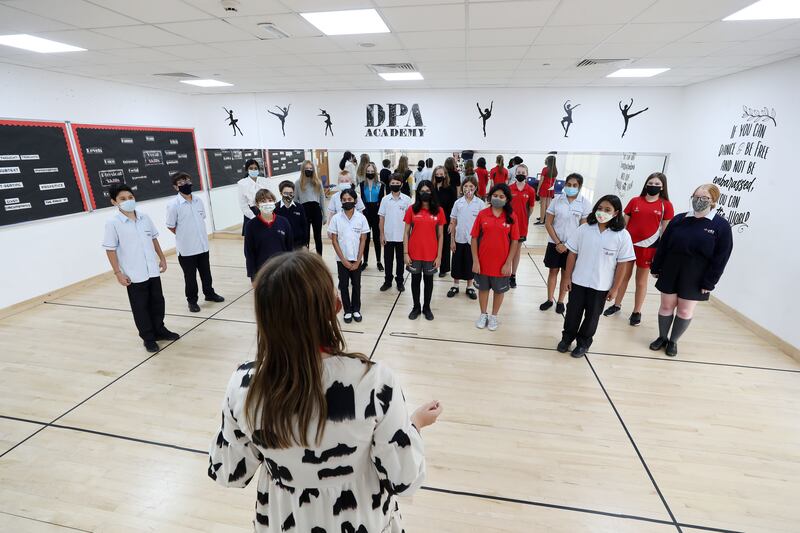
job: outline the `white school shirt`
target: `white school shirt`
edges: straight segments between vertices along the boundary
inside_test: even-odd
[[[204,205],[201,199],[193,194],[191,202],[185,199],[180,193],[168,203],[166,209],[166,226],[171,229],[175,229],[177,255],[187,257],[201,254],[209,251],[208,239],[205,222],[206,215]]]
[[[617,264],[634,260],[635,256],[631,237],[627,230],[615,231],[607,228],[601,233],[599,229],[599,224],[584,224],[578,228],[565,244],[570,251],[577,254],[576,264],[572,276],[572,282],[577,285],[601,291],[608,291],[612,286]]]
[[[557,235],[562,243],[566,243],[580,225],[581,220],[587,217],[591,213],[592,205],[588,200],[579,193],[577,197],[570,203],[566,195],[562,193],[553,199],[547,209],[545,213],[554,215],[553,227]],[[554,242],[548,232],[548,242],[553,243]]]
[[[329,200],[327,208],[331,216],[342,212],[342,205],[340,197],[342,191],[337,191]],[[360,212],[364,211],[365,207],[362,201],[360,196],[357,196],[356,203],[356,211]]]
[[[255,181],[249,177],[242,178],[237,183],[239,207],[245,217],[252,220],[256,216],[249,207],[255,205],[255,196],[258,190],[263,189],[268,189],[266,177],[259,176]]]
[[[474,195],[470,203],[462,195],[455,203],[451,211],[451,219],[456,221],[455,242],[458,244],[469,244],[471,241],[471,232],[476,218],[479,212],[487,206],[481,199]]]
[[[328,232],[333,235],[337,235],[339,246],[343,254],[348,261],[355,261],[358,257],[361,235],[371,231],[365,216],[354,209],[353,217],[349,218],[344,212],[340,212],[333,216],[328,227]],[[341,261],[337,254],[337,261]]]
[[[158,232],[149,216],[136,210],[136,222],[130,219],[119,211],[106,221],[104,237],[102,245],[106,250],[114,250],[117,254],[120,270],[134,283],[144,282],[152,278],[160,276],[159,261],[152,240],[158,237]]]
[[[390,193],[382,198],[379,206],[378,215],[384,218],[384,237],[387,242],[403,242],[405,226],[404,217],[408,208],[412,203],[411,198],[407,195],[402,193],[396,198]]]

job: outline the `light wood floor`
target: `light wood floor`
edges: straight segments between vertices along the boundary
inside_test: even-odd
[[[537,310],[545,295],[542,258],[543,231],[537,226],[523,255],[518,287],[505,299],[498,331],[476,330],[477,304],[463,296],[447,300],[448,281],[436,281],[432,322],[407,320],[411,295],[377,291],[382,279],[372,264],[363,277],[364,322],[345,326],[350,347],[385,361],[400,374],[408,400],[414,404],[435,397],[447,406],[440,423],[424,432],[430,471],[424,489],[401,502],[407,532],[632,532],[707,531],[800,532],[800,365],[707,303],[702,305],[674,360],[647,350],[656,333],[657,292],[651,288],[640,328],[627,326],[632,293],[619,316],[603,318],[590,356],[578,361],[555,351],[562,323],[560,315]],[[228,299],[222,304],[204,304],[202,313],[190,315],[184,303],[182,275],[174,256],[163,279],[168,315],[166,325],[184,336],[150,358],[137,338],[124,290],[110,278],[0,321],[0,532],[104,531],[243,532],[251,530],[255,484],[244,490],[222,489],[206,478],[206,451],[217,428],[219,404],[233,366],[251,357],[255,344],[251,296],[239,240],[214,240],[211,251],[215,288]],[[329,245],[325,260],[334,265]]]

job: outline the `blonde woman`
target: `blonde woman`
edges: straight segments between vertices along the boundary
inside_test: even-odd
[[[306,233],[309,237],[306,246],[308,247],[310,243],[311,228],[313,227],[313,234],[317,253],[322,256],[322,235],[321,231],[326,219],[325,214],[325,195],[322,183],[316,172],[315,165],[309,160],[305,160],[302,165],[301,177],[295,182],[296,193],[295,201],[301,204],[304,210],[309,229]]]
[[[398,159],[398,166],[394,172],[403,176],[403,185],[401,192],[411,197],[411,191],[414,186],[414,181],[412,175],[412,171],[408,165],[408,157],[404,155]]]
[[[367,153],[361,153],[359,163],[357,167],[354,179],[355,179],[355,184],[359,185],[365,180],[365,176],[367,165],[370,164],[370,159]]]

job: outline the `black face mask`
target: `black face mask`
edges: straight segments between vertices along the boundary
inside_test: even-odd
[[[307,177],[312,177],[313,175],[313,169],[304,169],[304,175]]]
[[[431,193],[429,192],[420,192],[419,194],[420,198],[423,202],[427,202],[430,201],[431,197]]]
[[[356,203],[352,201],[342,202],[342,207],[346,212],[355,208]]]
[[[516,180],[519,182],[522,182],[526,180],[527,178],[527,176],[521,174],[517,174],[516,176]]]
[[[645,187],[645,191],[648,195],[653,196],[657,195],[661,192],[662,188],[661,186],[653,185],[648,185]]]
[[[400,191],[402,187],[401,185],[396,185],[396,184],[394,185],[390,185],[389,187],[392,192],[398,192]]]
[[[439,183],[443,182],[444,178],[443,176],[435,176],[434,178],[437,183]]]
[[[188,184],[184,184],[179,186],[178,188],[179,192],[185,195],[188,195],[192,193],[192,184],[190,183]]]
[[[375,178],[375,173],[370,172],[365,174],[367,179],[371,179],[370,180]]]

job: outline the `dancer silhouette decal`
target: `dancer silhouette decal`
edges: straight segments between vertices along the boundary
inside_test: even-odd
[[[332,123],[330,114],[324,109],[320,109],[321,113],[317,116],[325,117],[325,136],[327,136],[329,130],[332,137],[334,135],[332,128]]]
[[[648,110],[649,107],[643,109],[639,111],[632,114],[628,113],[633,105],[633,98],[630,99],[630,104],[623,106],[621,101],[619,101],[619,108],[623,116],[624,120],[624,129],[622,133],[621,137],[624,137],[628,127],[630,119]]]
[[[244,136],[242,131],[238,125],[238,119],[234,118],[233,110],[229,110],[224,107],[223,108],[228,115],[227,119],[228,125],[232,127],[233,131],[233,136],[237,136],[237,130],[240,135]]]
[[[491,118],[493,107],[493,101],[490,102],[490,107],[482,110],[479,103],[475,103],[479,111],[480,116],[482,120],[483,136],[486,137],[486,123],[489,118]]]
[[[288,115],[291,104],[286,107],[282,107],[276,105],[275,107],[279,109],[280,113],[278,113],[268,110],[268,113],[272,114],[278,118],[281,122],[281,127],[283,136],[285,136],[285,122]]]
[[[573,122],[572,113],[574,109],[582,104],[576,104],[574,105],[570,104],[570,100],[568,100],[563,104],[563,108],[566,114],[561,121],[561,125],[564,130],[564,137],[568,137],[568,131],[570,127]]]

